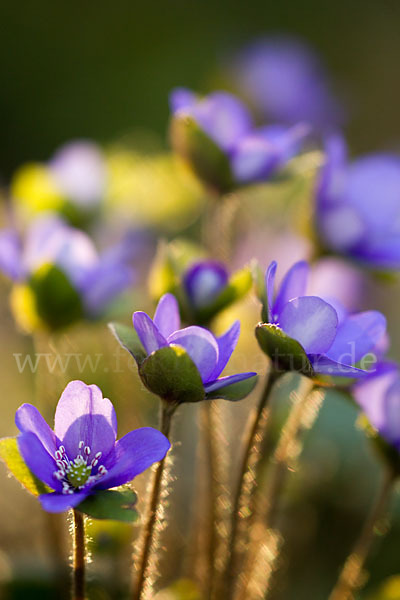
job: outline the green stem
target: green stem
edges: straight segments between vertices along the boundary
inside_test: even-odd
[[[86,568],[85,561],[85,530],[84,515],[76,509],[73,509],[73,541],[74,539],[73,548],[73,600],[85,600],[85,572]]]
[[[365,522],[359,537],[354,546],[350,554],[347,558],[334,588],[328,600],[353,600],[355,591],[359,589],[360,578],[363,568],[376,534],[376,530],[379,522],[384,516],[396,476],[394,472],[388,469],[384,476],[382,484],[374,504]]]
[[[250,469],[256,470],[256,464],[253,464],[253,450],[256,445],[256,441],[263,415],[265,409],[269,400],[273,386],[279,377],[275,371],[271,371],[265,385],[256,411],[254,415],[252,423],[247,440],[241,464],[237,489],[234,497],[232,511],[232,521],[229,542],[229,557],[225,575],[226,595],[227,600],[233,596],[233,587],[238,559],[237,545],[237,541],[241,516],[240,513],[243,496],[245,495],[246,481],[246,475]]]
[[[148,568],[157,517],[157,510],[160,498],[163,476],[165,465],[165,457],[158,465],[155,474],[150,498],[150,502],[147,519],[144,529],[144,534],[138,569],[137,584],[133,594],[133,600],[140,600],[143,598],[144,586],[146,579],[146,572]],[[176,407],[162,403],[161,414],[161,425],[160,430],[168,439],[169,437],[172,416]]]
[[[215,577],[215,557],[217,546],[216,523],[217,525],[217,513],[216,506],[218,494],[218,483],[215,478],[216,464],[216,459],[213,436],[212,417],[211,412],[212,408],[211,403],[205,403],[202,407],[201,417],[203,422],[203,427],[205,434],[205,449],[208,478],[209,491],[208,498],[208,526],[207,549],[206,553],[207,557],[207,583],[206,598],[210,599],[212,595],[212,591]]]

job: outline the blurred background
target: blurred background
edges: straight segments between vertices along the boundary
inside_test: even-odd
[[[128,140],[147,152],[167,150],[168,95],[172,87],[183,85],[203,93],[225,85],[224,67],[236,51],[258,36],[280,33],[293,35],[307,42],[319,54],[348,113],[345,131],[353,154],[385,149],[400,150],[400,35],[400,4],[395,0],[323,3],[318,1],[284,2],[249,1],[243,3],[179,0],[152,3],[123,1],[88,3],[16,2],[3,1],[0,5],[0,69],[2,92],[0,96],[0,186],[7,187],[16,169],[25,162],[48,160],[57,147],[73,138],[89,138],[106,147]],[[361,432],[354,425],[358,411],[337,393],[326,398],[314,429],[307,435],[300,468],[292,475],[285,496],[282,526],[288,540],[276,597],[284,600],[325,600],[374,495],[381,466]],[[0,596],[7,598],[60,598],[53,548],[46,542],[61,534],[59,525],[52,534],[36,500],[26,494],[0,465]],[[142,389],[128,357],[121,355],[121,374],[109,366],[117,348],[104,325],[84,325],[58,337],[44,352],[71,351],[102,355],[93,378],[116,404],[121,436],[135,426],[158,423],[156,401]],[[8,283],[2,280],[0,306],[1,321],[0,372],[3,389],[0,411],[0,437],[17,434],[13,421],[16,408],[24,402],[33,402],[34,386],[39,386],[40,403],[49,420],[65,383],[76,376],[90,382],[72,365],[66,374],[55,368],[44,383],[34,383],[31,373],[19,374],[13,354],[33,352],[31,338],[17,331],[8,306]],[[182,443],[176,448],[175,473],[178,479],[170,498],[172,513],[182,516],[176,527],[167,529],[168,558],[161,562],[161,588],[184,576],[195,582],[196,535],[187,533],[195,482],[193,472],[196,407],[184,407],[174,435]],[[128,525],[102,523],[92,525],[91,599],[127,598],[132,532]],[[398,553],[400,530],[400,507],[396,504],[394,521],[369,560],[370,576],[361,597],[366,600],[400,600],[400,571]],[[393,358],[400,360],[399,285],[376,281],[369,285],[368,306],[382,310],[388,315]],[[258,319],[258,306],[254,303],[236,308],[250,332],[243,334],[234,367],[252,367],[242,358],[255,354],[262,371],[263,361],[252,338],[252,326]],[[151,311],[151,301],[140,291],[129,297],[121,310],[127,323],[139,300]],[[189,233],[201,194],[193,181],[183,185],[196,208],[182,223]],[[239,430],[255,400],[254,396],[235,408]],[[182,584],[183,593],[164,598],[201,599],[194,584]],[[284,391],[275,399],[277,428],[288,401]],[[147,200],[155,214],[162,204],[156,187]],[[62,555],[69,556],[67,526],[61,525]],[[249,214],[257,218],[257,198],[249,201]],[[300,259],[307,251],[296,248],[288,260]],[[145,492],[147,475],[138,478],[137,489]],[[174,227],[166,227],[165,237],[174,238]],[[232,461],[239,460],[235,448],[231,447]],[[289,215],[296,220],[296,208]]]

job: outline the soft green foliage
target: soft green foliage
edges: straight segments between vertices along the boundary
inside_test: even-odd
[[[58,329],[69,325],[83,316],[83,308],[79,294],[63,271],[55,265],[47,264],[39,268],[32,276],[30,280],[30,286],[34,294],[37,314],[44,323],[51,329]]]
[[[228,158],[225,154],[203,130],[198,125],[195,120],[187,116],[174,116],[171,122],[170,133],[172,145],[175,151],[187,161],[197,176],[206,184],[220,193],[228,192],[233,188],[233,178]]]
[[[301,345],[295,340],[284,333],[277,325],[266,323],[259,323],[256,328],[255,332],[259,345],[262,350],[271,360],[275,369],[286,371],[297,371],[307,376],[312,377],[314,373],[305,351]]]
[[[139,374],[145,386],[152,392],[157,395],[165,401],[172,404],[178,404],[190,402],[197,402],[204,399],[204,390],[201,378],[198,370],[194,363],[186,351],[179,346],[171,345],[155,351],[146,358],[139,367]]]
[[[130,353],[139,365],[146,357],[146,353],[141,343],[133,326],[129,326],[115,322],[109,324],[109,328],[122,347]]]
[[[137,502],[137,495],[133,490],[127,489],[121,490],[114,490],[96,491],[96,493],[90,496],[77,507],[80,511],[96,519],[108,519],[129,522],[137,521],[138,513],[134,507]]]
[[[48,487],[37,478],[29,469],[25,463],[20,453],[16,437],[9,437],[0,440],[0,458],[5,464],[12,475],[32,494],[36,496],[50,491]]]
[[[212,400],[215,399],[224,399],[230,401],[238,401],[248,396],[253,390],[256,385],[258,380],[258,376],[256,375],[250,378],[227,386],[218,390],[206,394],[206,399]]]

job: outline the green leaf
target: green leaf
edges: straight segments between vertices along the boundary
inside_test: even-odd
[[[77,509],[95,519],[107,519],[128,522],[136,521],[138,517],[138,513],[134,507],[137,502],[137,495],[133,490],[127,489],[122,490],[113,490],[97,491],[92,495],[85,499],[82,503],[78,505]]]
[[[139,365],[145,359],[147,355],[144,349],[134,328],[126,325],[114,322],[115,323],[109,323],[109,328],[122,347],[130,353]]]
[[[270,358],[275,369],[283,371],[297,371],[309,377],[313,377],[315,373],[303,347],[294,339],[290,337],[281,329],[276,324],[263,323],[259,323],[256,328],[255,332],[258,343],[263,352]]]
[[[67,326],[83,317],[83,308],[80,296],[78,292],[63,271],[55,265],[49,264],[45,264],[40,267],[32,276],[29,282],[30,287],[34,293],[37,314],[46,324],[51,329],[58,329]]]
[[[186,115],[173,117],[170,128],[170,136],[173,149],[186,160],[194,172],[203,182],[222,193],[230,191],[234,185],[233,178],[228,157],[214,141],[201,129],[193,118]]]
[[[196,312],[196,319],[198,323],[203,324],[207,323],[219,312],[245,296],[251,288],[253,281],[251,271],[249,267],[245,267],[232,275],[227,285],[215,300],[208,306]]]
[[[256,375],[254,376],[242,381],[228,385],[215,391],[206,394],[206,399],[210,400],[217,399],[223,399],[234,402],[242,399],[249,395],[253,390],[256,385],[258,380],[258,376]]]
[[[0,439],[0,458],[5,464],[12,475],[32,494],[36,496],[50,491],[50,489],[32,473],[25,463],[19,450],[16,436],[7,438]]]
[[[184,349],[176,345],[171,345],[155,351],[146,358],[139,367],[139,374],[145,386],[152,392],[169,403],[176,404],[201,401],[205,398],[203,386],[199,371],[190,357]]]

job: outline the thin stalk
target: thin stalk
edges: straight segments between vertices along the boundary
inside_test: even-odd
[[[384,517],[395,479],[395,473],[388,469],[385,474],[383,481],[375,501],[361,531],[360,535],[345,562],[335,586],[328,600],[353,600],[355,592],[359,590],[362,570],[374,540],[379,522]]]
[[[86,568],[85,559],[86,550],[85,541],[85,528],[84,515],[76,509],[73,509],[73,600],[85,600],[85,572]]]
[[[165,457],[158,465],[155,474],[150,499],[148,514],[144,529],[143,541],[141,551],[139,558],[139,563],[136,589],[133,594],[133,600],[142,600],[144,591],[144,585],[147,577],[146,572],[148,567],[154,535],[157,513],[157,508],[160,500],[160,496],[165,465]],[[168,439],[169,437],[172,416],[176,407],[172,407],[163,403],[161,410],[161,425],[160,430]]]
[[[222,452],[220,426],[216,424],[217,417],[214,403],[206,403],[201,415],[203,425],[206,456],[206,464],[209,495],[208,502],[209,528],[206,560],[208,573],[207,586],[205,597],[209,600],[215,597],[219,600],[218,586],[224,570],[226,535],[224,531],[224,525],[221,507],[229,506],[228,488],[226,480],[228,471]],[[204,245],[212,257],[223,261],[228,262],[231,254],[232,244],[232,231],[239,204],[238,199],[232,194],[224,196],[220,194],[215,190],[209,190],[208,205],[204,215],[202,237]]]
[[[255,470],[256,466],[253,455],[254,448],[257,446],[256,439],[260,429],[260,424],[264,412],[270,397],[272,388],[279,376],[275,371],[271,371],[268,377],[265,385],[251,425],[244,452],[241,464],[237,489],[234,497],[232,509],[232,521],[229,542],[229,557],[225,575],[226,595],[227,600],[232,597],[236,567],[238,559],[237,546],[237,541],[241,516],[242,500],[246,492],[246,476],[250,469]]]
[[[242,572],[243,573],[236,596],[236,600],[247,600],[249,596],[249,585],[255,572],[259,569],[257,558],[262,555],[262,549],[271,542],[273,549],[266,550],[266,562],[263,566],[265,573],[263,584],[267,593],[274,570],[274,563],[278,557],[282,546],[281,539],[273,529],[275,527],[278,510],[287,476],[300,452],[302,447],[299,441],[300,434],[303,430],[312,426],[318,414],[323,398],[323,394],[316,390],[312,392],[313,384],[305,379],[301,385],[307,386],[305,392],[299,394],[295,393],[296,400],[290,412],[282,431],[276,447],[268,479],[268,490],[258,495],[253,515],[259,516],[261,527],[252,528],[251,542]]]
[[[216,458],[215,446],[213,436],[212,408],[211,403],[205,403],[202,407],[201,417],[205,434],[205,446],[206,462],[208,478],[208,504],[207,508],[208,518],[208,530],[206,556],[208,576],[207,577],[207,588],[205,591],[206,598],[210,599],[212,595],[212,591],[215,578],[215,558],[217,547],[217,533],[216,529],[217,517],[217,513],[218,483],[215,476],[216,470]]]

